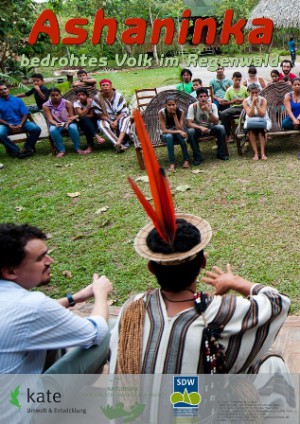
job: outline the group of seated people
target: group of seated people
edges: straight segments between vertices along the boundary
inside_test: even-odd
[[[48,89],[44,84],[44,80],[41,74],[32,74],[33,88],[25,93],[14,96],[10,95],[9,89],[5,83],[0,83],[0,141],[5,147],[9,154],[20,159],[31,156],[35,153],[35,145],[41,133],[41,128],[36,124],[28,120],[29,113],[42,112],[48,122],[50,135],[55,145],[57,152],[56,157],[61,158],[65,156],[65,148],[62,135],[63,131],[67,131],[73,143],[76,153],[83,155],[93,152],[94,140],[100,145],[106,140],[96,132],[100,131],[114,146],[117,152],[124,152],[130,138],[130,116],[124,97],[112,87],[112,82],[108,79],[100,80],[100,91],[93,98],[89,97],[88,88],[95,88],[96,80],[90,78],[84,70],[78,70],[78,80],[74,84],[77,99],[73,103],[63,98],[60,90],[55,87]],[[29,135],[21,152],[17,145],[7,136],[13,134],[22,130]],[[29,96],[33,94],[37,105],[27,108],[19,97]],[[87,141],[87,149],[81,149],[79,127],[83,132]]]
[[[163,139],[168,147],[170,167],[170,171],[175,170],[174,145],[174,139],[178,141],[182,148],[184,159],[183,167],[188,168],[188,153],[183,138],[186,137],[191,146],[194,156],[194,164],[197,165],[201,163],[197,138],[208,134],[217,136],[218,148],[218,158],[228,159],[224,148],[225,142],[232,142],[232,118],[237,118],[244,109],[246,116],[244,127],[248,133],[250,144],[254,154],[253,160],[266,160],[265,150],[266,142],[266,132],[271,129],[272,123],[267,112],[267,101],[258,94],[268,85],[281,81],[289,83],[292,87],[292,91],[285,96],[284,100],[287,116],[282,123],[282,129],[298,129],[300,122],[299,92],[300,80],[291,72],[292,64],[288,59],[281,62],[282,72],[275,70],[270,71],[272,82],[266,82],[262,77],[258,76],[256,67],[252,66],[248,69],[248,77],[242,82],[242,74],[237,71],[233,73],[232,79],[225,78],[224,67],[218,66],[216,78],[212,79],[208,85],[213,89],[213,101],[209,98],[209,94],[206,88],[202,88],[202,80],[198,78],[192,80],[192,72],[188,69],[183,69],[181,73],[182,82],[177,85],[176,89],[183,91],[198,99],[198,103],[190,106],[188,111],[178,111],[174,99],[168,97],[165,108],[159,112],[159,116]],[[176,116],[180,114],[181,119],[170,119],[170,115]],[[184,131],[185,126],[184,121],[185,113],[187,114],[186,126],[188,132]],[[256,143],[256,138],[260,143],[260,155]],[[203,103],[203,97],[207,97],[207,101]],[[258,127],[255,129],[255,121]],[[225,130],[225,141],[223,136]],[[220,120],[222,125],[218,125]]]
[[[42,110],[49,125],[49,131],[57,151],[57,158],[65,157],[65,148],[62,136],[62,131],[67,131],[78,154],[85,155],[93,151],[94,141],[101,145],[105,140],[98,131],[113,144],[117,152],[125,152],[131,137],[131,118],[124,97],[112,87],[112,82],[108,79],[100,80],[100,91],[89,98],[89,89],[96,88],[97,81],[89,76],[85,70],[81,69],[77,73],[78,79],[73,85],[77,98],[73,103],[63,98],[58,88],[47,89],[42,74],[32,74],[33,88],[25,93],[14,96],[10,96],[8,87],[4,83],[0,83],[0,141],[6,148],[8,153],[21,159],[33,155],[35,151],[35,144],[41,134],[41,128],[28,120],[28,114]],[[288,59],[281,62],[282,72],[271,70],[272,82],[267,83],[263,78],[257,75],[257,69],[252,65],[248,70],[248,76],[243,82],[241,72],[235,71],[231,80],[226,77],[222,66],[218,67],[216,77],[208,83],[212,87],[213,99],[210,98],[210,94],[202,85],[202,81],[199,77],[192,80],[192,72],[188,69],[183,69],[181,73],[182,82],[175,86],[177,90],[184,91],[199,100],[187,110],[181,111],[177,106],[174,98],[168,98],[165,107],[158,112],[163,142],[167,144],[171,172],[175,170],[174,141],[176,140],[182,148],[184,160],[183,167],[188,169],[190,160],[185,138],[190,145],[193,153],[193,165],[201,165],[202,159],[198,142],[199,137],[209,135],[216,137],[218,146],[217,157],[222,160],[228,160],[226,142],[232,142],[232,120],[245,110],[247,118],[259,117],[267,121],[265,128],[258,130],[248,128],[250,144],[253,150],[253,160],[265,159],[266,131],[271,128],[271,122],[268,117],[266,101],[259,96],[260,91],[269,84],[285,81],[292,85],[292,90],[284,99],[287,115],[282,124],[283,129],[299,128],[300,122],[298,77],[291,73],[292,64]],[[7,136],[21,129],[29,134],[22,151]],[[27,108],[18,97],[34,95],[36,104]],[[87,142],[87,149],[81,150],[79,128],[84,132]],[[260,142],[260,156],[256,144],[256,137]],[[246,119],[245,130],[249,124],[251,120]]]

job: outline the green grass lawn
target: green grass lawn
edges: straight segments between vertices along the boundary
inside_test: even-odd
[[[113,86],[123,93],[128,102],[131,103],[131,99],[135,92],[135,89],[148,88],[152,88],[170,85],[178,83],[180,80],[179,76],[180,72],[179,68],[169,68],[143,69],[116,71],[90,74],[90,75],[98,81],[104,78],[109,78],[113,82]],[[59,84],[54,82],[45,84],[49,87],[56,86],[64,93],[69,89],[68,83],[66,82]],[[27,105],[34,104],[34,98],[32,96],[23,98],[23,100]],[[10,90],[12,95],[24,92],[24,90],[14,88]],[[28,89],[32,87],[30,85]],[[76,80],[75,76],[74,80]]]
[[[106,143],[95,150],[94,154],[84,157],[76,155],[72,150],[71,143],[67,143],[68,155],[60,160],[51,156],[48,141],[43,141],[37,145],[37,155],[22,161],[8,157],[0,146],[0,161],[5,166],[0,171],[1,204],[0,209],[3,222],[29,223],[43,228],[51,237],[48,244],[55,262],[53,266],[51,285],[43,290],[55,298],[76,290],[90,283],[93,272],[107,275],[114,283],[113,301],[120,306],[131,294],[155,285],[155,281],[147,270],[146,261],[138,256],[133,250],[133,240],[139,228],[149,222],[127,183],[127,176],[137,177],[146,174],[138,168],[133,146],[122,155],[115,154],[110,144]],[[250,152],[239,158],[234,145],[230,145],[231,161],[223,162],[216,159],[212,143],[202,143],[201,147],[205,161],[198,174],[180,168],[182,161],[181,151],[176,147],[178,170],[169,177],[177,211],[200,215],[209,221],[213,229],[213,238],[208,248],[208,269],[215,265],[225,268],[227,261],[231,263],[234,271],[253,281],[275,286],[292,298],[292,313],[300,314],[300,298],[298,286],[300,277],[299,241],[300,237],[299,188],[300,161],[296,160],[300,149],[300,140],[284,139],[271,141],[268,150],[268,161],[252,162]],[[155,150],[163,167],[168,167],[167,150],[163,148]],[[177,192],[176,187],[183,184],[190,185],[190,191]],[[148,183],[138,183],[144,192],[149,195]],[[80,192],[80,196],[72,199],[66,193]],[[63,271],[71,271],[72,278],[64,278]],[[108,208],[105,213],[98,210],[104,207]],[[207,289],[206,285],[201,284],[200,289]]]

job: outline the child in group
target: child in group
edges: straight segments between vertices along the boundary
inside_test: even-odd
[[[193,84],[192,86],[194,91],[191,94],[192,97],[197,98],[197,97],[196,93],[197,89],[202,87],[202,80],[198,78],[196,78],[192,80],[192,84]]]
[[[272,70],[271,73],[272,83],[276,83],[279,82],[280,74],[278,70],[276,69]]]
[[[95,117],[93,107],[98,105],[89,97],[87,90],[80,87],[76,89],[77,100],[73,104],[76,116],[77,114],[79,118],[78,126],[83,130],[87,140],[88,147],[85,152],[88,154],[93,152],[94,138],[97,140],[98,144],[102,144],[106,140],[97,133],[97,117]]]
[[[95,80],[97,79],[90,78],[88,74],[84,69],[80,69],[77,73],[78,80],[73,83],[73,87],[76,88],[80,87],[83,88],[96,88],[97,81]]]
[[[169,170],[172,173],[175,169],[174,142],[176,140],[178,141],[181,147],[183,153],[184,159],[183,168],[189,168],[189,156],[185,139],[187,137],[187,133],[183,129],[185,114],[176,104],[175,96],[168,96],[166,100],[166,107],[159,111],[159,119],[162,136],[163,141],[167,144],[168,153],[170,165]]]
[[[28,108],[30,112],[31,113],[42,112],[43,110],[43,104],[48,100],[49,96],[49,90],[44,84],[44,79],[42,74],[36,73],[31,76],[33,85],[33,88],[26,92],[17,95],[15,96],[21,98],[33,95],[34,95],[36,105],[29,105]]]
[[[192,81],[191,82],[192,76],[192,72],[188,69],[183,69],[180,74],[182,81],[181,83],[177,84],[176,89],[182,91],[186,92],[187,94],[191,94],[193,90]]]

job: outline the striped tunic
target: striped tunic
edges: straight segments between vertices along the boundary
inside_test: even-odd
[[[280,294],[276,289],[257,284],[252,287],[249,298],[231,295],[225,296],[212,296],[205,312],[201,316],[193,308],[189,308],[172,317],[168,317],[165,304],[159,289],[155,290],[150,296],[145,316],[143,336],[142,367],[141,373],[148,374],[158,373],[167,374],[203,374],[203,353],[201,349],[201,343],[204,327],[210,323],[218,327],[223,326],[220,342],[225,347],[226,368],[228,373],[246,373],[250,366],[255,365],[271,346],[280,328],[283,324],[288,314],[290,302],[286,296]],[[111,373],[115,372],[116,367],[118,347],[119,327],[122,322],[122,315],[128,303],[123,306],[119,318],[119,322],[112,331],[110,347],[111,352],[110,369]],[[136,300],[144,295],[140,294],[135,297]]]
[[[103,97],[105,105],[106,111],[102,109],[100,100],[97,94],[94,98],[94,101],[98,107],[94,107],[94,111],[96,115],[107,114],[108,120],[103,119],[99,119],[97,122],[99,130],[114,144],[116,144],[120,133],[125,132],[128,136],[130,133],[130,119],[129,112],[127,107],[126,102],[122,94],[114,90],[113,96],[111,100]],[[118,122],[118,127],[117,131],[112,129],[109,121],[114,121],[121,113],[122,115]]]

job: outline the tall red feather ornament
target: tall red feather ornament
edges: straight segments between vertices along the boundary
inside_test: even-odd
[[[144,158],[144,162],[149,179],[149,183],[154,205],[154,208],[146,199],[133,180],[129,176],[128,178],[129,182],[141,204],[152,221],[161,238],[169,244],[172,244],[174,240],[176,231],[176,221],[174,205],[170,188],[164,169],[160,167],[158,160],[156,156],[148,133],[141,115],[139,111],[135,110],[133,113],[136,127],[136,131],[142,147]]]

